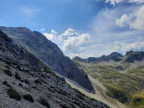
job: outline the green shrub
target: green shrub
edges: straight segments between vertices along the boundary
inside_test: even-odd
[[[144,91],[140,93],[138,93],[133,95],[131,101],[131,108],[144,108]]]
[[[48,68],[47,67],[46,72],[51,73],[52,71]]]
[[[41,68],[41,71],[44,72],[44,68]]]
[[[107,95],[113,98],[117,99],[121,102],[124,103],[128,101],[128,94],[126,94],[126,92],[115,86],[106,86],[108,90],[106,92]]]
[[[39,99],[39,101],[38,99],[39,103],[43,104],[41,105],[48,107],[46,108],[50,108],[50,106],[46,99]]]
[[[96,99],[92,98],[89,97],[90,100],[93,101],[98,101]]]
[[[10,86],[7,92],[10,98],[12,98],[18,101],[20,101],[21,97],[19,93],[11,87]]]
[[[33,98],[30,94],[26,94],[22,96],[24,97],[23,98],[26,100],[31,102],[32,104],[34,102]]]
[[[6,75],[11,77],[12,75],[12,73],[8,70],[4,70],[4,72]]]

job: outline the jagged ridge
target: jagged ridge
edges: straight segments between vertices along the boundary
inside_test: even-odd
[[[83,59],[77,56],[73,58],[73,61],[78,61],[88,63],[96,63],[103,62],[107,62],[111,60],[118,62],[122,62],[120,61],[124,62],[133,63],[135,61],[140,61],[144,60],[144,52],[142,51],[134,51],[136,52],[132,51],[127,51],[125,55],[123,55],[117,52],[114,52],[107,56],[104,55],[100,57],[90,57],[86,59]]]

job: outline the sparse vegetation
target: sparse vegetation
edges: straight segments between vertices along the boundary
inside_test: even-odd
[[[50,104],[48,103],[46,99],[42,98],[44,99],[39,99],[38,102],[42,104],[42,105],[48,107],[46,108],[50,108]]]
[[[53,72],[48,68],[47,67],[46,72],[51,73]]]
[[[41,68],[41,71],[44,72],[44,68]]]
[[[88,97],[91,101],[98,101],[96,99]]]
[[[18,101],[20,101],[21,97],[19,93],[11,87],[10,86],[7,92],[10,98],[12,98]]]
[[[99,80],[107,89],[105,93],[109,96],[118,100],[123,103],[131,104],[131,107],[134,108],[143,108],[143,98],[144,94],[141,94],[141,95],[139,98],[138,95],[132,95],[138,92],[139,91],[144,90],[143,86],[144,82],[144,65],[131,69],[129,68],[131,64],[126,62],[123,62],[122,60],[121,64],[115,66],[115,65],[112,66],[108,64],[90,64],[81,62],[77,62],[78,65],[80,69],[82,69],[94,78]],[[127,57],[123,58],[126,59],[126,58]],[[124,69],[127,68],[127,70]]]
[[[117,99],[121,102],[124,103],[128,101],[128,94],[123,90],[114,86],[107,86],[108,91],[107,89],[106,94],[113,98]]]
[[[4,72],[6,75],[11,77],[12,75],[11,71],[9,70],[4,70]]]
[[[24,47],[23,47],[26,51],[32,54],[34,53],[29,49]]]
[[[144,108],[144,90],[139,93],[134,94],[131,99],[131,108]]]
[[[23,98],[28,101],[32,103],[34,102],[33,98],[30,94],[27,94],[23,95]]]

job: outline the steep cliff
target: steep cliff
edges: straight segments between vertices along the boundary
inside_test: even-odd
[[[73,89],[67,84],[63,78],[59,77],[53,72],[40,60],[29,51],[26,49],[22,47],[15,45],[12,41],[7,35],[0,31],[0,85],[1,83],[0,90],[0,108],[109,108],[108,106],[103,103],[99,101],[93,100],[91,100],[87,97],[78,91]]]
[[[81,70],[77,68],[77,66],[69,58],[65,56],[58,46],[47,39],[46,38],[45,36],[40,33],[35,31],[33,32],[28,29],[29,28],[21,27],[8,27],[10,28],[4,27],[0,27],[0,30],[4,31],[11,39],[12,37],[13,42],[18,45],[24,47],[28,49],[39,58],[53,70],[61,75],[66,77],[72,80],[77,82],[80,85],[88,90],[93,91],[93,88],[90,81],[89,80],[87,74]]]

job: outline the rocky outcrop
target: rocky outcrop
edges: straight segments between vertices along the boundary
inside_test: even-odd
[[[144,60],[144,52],[143,51],[137,52],[139,51],[135,52],[131,51],[126,53],[126,57],[125,61],[131,63],[133,63],[135,61],[140,61]]]
[[[73,61],[72,61],[67,57],[65,56],[58,46],[47,39],[46,38],[45,36],[40,33],[35,31],[33,32],[28,29],[24,27],[19,27],[15,28],[9,27],[11,28],[4,27],[0,27],[0,30],[4,31],[11,39],[12,37],[13,42],[18,45],[26,48],[31,52],[37,56],[39,58],[48,66],[50,66],[50,68],[61,75],[66,77],[72,80],[77,82],[80,85],[88,90],[93,91],[93,88],[91,83],[88,78],[87,74],[81,70],[79,70]]]
[[[112,60],[117,61],[117,62],[122,60],[122,54],[115,52],[114,52],[107,56],[108,58],[108,59]]]
[[[135,51],[130,50],[132,51],[128,51],[127,50],[126,55],[128,55],[134,52]]]
[[[28,50],[13,44],[12,40],[4,33],[0,31],[0,82],[1,86],[0,87],[0,108],[109,108],[107,105],[99,101],[93,100],[94,99],[91,100],[87,97],[78,91],[74,89],[73,89],[67,84],[63,78],[59,77],[54,73],[40,60],[30,52]]]

